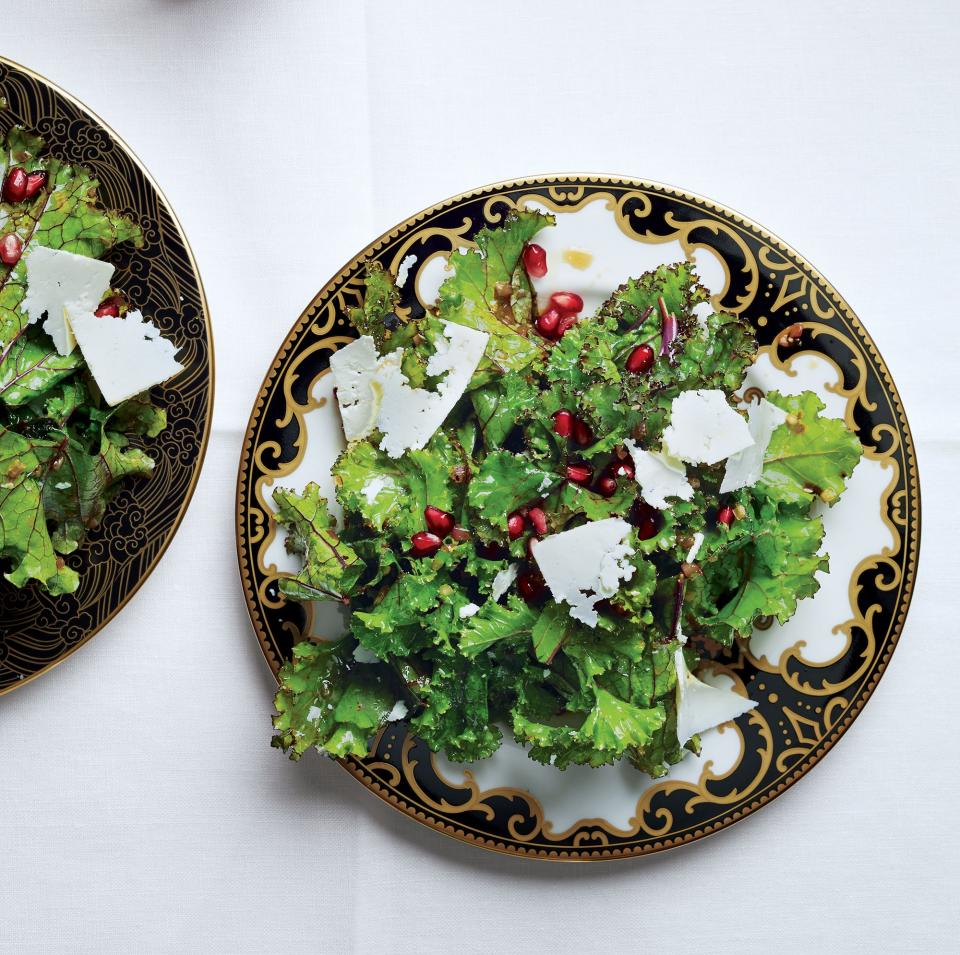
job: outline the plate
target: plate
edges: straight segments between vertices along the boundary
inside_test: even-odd
[[[510,739],[489,759],[461,766],[432,753],[399,722],[382,730],[368,759],[342,759],[342,766],[380,798],[423,824],[474,845],[512,854],[556,860],[603,860],[655,852],[693,841],[739,821],[783,792],[827,753],[855,719],[883,674],[901,632],[913,589],[919,540],[920,502],[915,452],[901,401],[886,366],[863,326],[832,286],[791,248],[750,220],[707,199],[656,183],[611,177],[574,175],[518,180],[482,188],[435,205],[393,228],[352,259],[318,294],[299,318],[272,363],[254,405],[241,455],[238,485],[238,551],[243,587],[256,635],[274,674],[302,637],[331,638],[344,626],[336,611],[287,603],[278,596],[278,577],[296,569],[271,521],[270,492],[277,483],[298,488],[313,478],[330,497],[329,467],[344,442],[327,369],[331,353],[357,336],[346,316],[362,299],[363,263],[374,259],[397,276],[407,314],[420,315],[444,278],[444,256],[517,207],[536,207],[557,214],[557,226],[538,235],[552,266],[538,293],[569,287],[584,296],[586,313],[622,281],[662,263],[691,259],[713,295],[713,305],[751,320],[762,349],[745,385],[747,397],[776,387],[788,392],[811,388],[856,432],[867,450],[842,500],[824,515],[832,571],[786,626],[763,619],[752,636],[701,669],[701,679],[735,685],[759,704],[747,716],[703,735],[703,755],[688,757],[656,781],[627,766],[557,770],[534,763]],[[782,331],[799,320],[806,328],[802,348],[788,352],[774,344]]]
[[[156,402],[167,410],[168,429],[143,445],[157,462],[150,480],[128,482],[108,507],[101,525],[90,532],[84,545],[66,561],[81,573],[80,588],[73,594],[53,597],[33,585],[19,590],[0,578],[0,694],[33,680],[73,653],[118,613],[152,571],[175,533],[193,493],[208,439],[213,393],[212,338],[201,280],[185,236],[166,199],[130,148],[101,120],[60,88],[24,67],[0,58],[0,92],[8,106],[0,112],[0,134],[18,124],[43,137],[48,153],[93,170],[98,180],[101,205],[129,213],[143,228],[145,243],[143,249],[121,248],[107,257],[117,266],[113,280],[180,349],[179,359],[186,369],[169,383],[151,390]]]

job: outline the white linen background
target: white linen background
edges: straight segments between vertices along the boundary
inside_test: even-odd
[[[402,953],[479,952],[941,952],[956,951],[958,858],[956,727],[960,719],[956,476],[960,467],[958,332],[958,8],[951,2],[768,3],[292,2],[288,0],[33,0],[4,6],[0,52],[52,79],[100,114],[129,142],[168,196],[192,244],[208,294],[215,335],[217,387],[212,439],[193,504],[161,564],[122,614],[64,665],[0,702],[0,950],[7,952]],[[728,832],[672,853],[616,864],[560,865],[494,856],[428,831],[370,796],[333,763],[314,757],[293,765],[269,746],[272,681],[247,620],[234,553],[234,485],[241,438],[256,391],[277,347],[313,293],[369,240],[422,207],[474,186],[519,175],[572,170],[611,172],[675,183],[734,207],[781,235],[835,283],[872,333],[900,388],[918,447],[924,495],[923,561],[909,622],[886,677],[837,750],[787,794]]]

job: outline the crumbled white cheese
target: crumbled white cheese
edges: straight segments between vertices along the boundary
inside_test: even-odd
[[[491,591],[491,597],[494,602],[499,601],[502,596],[506,593],[516,579],[519,571],[519,564],[513,563],[506,568],[498,572],[493,579]]]
[[[663,508],[668,505],[667,498],[678,498],[682,500],[690,500],[694,490],[687,480],[685,467],[682,462],[662,452],[650,452],[639,448],[634,441],[628,439],[624,443],[634,461],[635,479],[640,487],[642,496],[647,503],[654,507]]]
[[[353,650],[353,657],[357,662],[366,664],[379,663],[380,659],[371,651],[359,643]]]
[[[359,440],[378,428],[383,434],[381,448],[391,457],[400,457],[405,451],[422,449],[440,426],[465,390],[484,353],[490,335],[450,322],[444,322],[444,336],[438,340],[436,350],[427,363],[427,373],[432,376],[443,376],[435,392],[411,387],[401,367],[403,348],[379,357],[373,338],[364,335],[331,356],[330,367],[336,387],[345,434],[349,441]]]
[[[372,477],[362,486],[361,491],[368,506],[372,505],[380,493],[385,490],[396,490],[396,485],[393,479],[389,476],[377,475]]]
[[[108,404],[115,405],[169,379],[183,370],[184,366],[175,359],[178,348],[174,343],[162,337],[160,332],[152,322],[145,320],[139,311],[131,311],[124,317],[95,317],[92,313],[80,315],[71,312],[69,320],[85,360],[100,390]]]
[[[631,579],[636,568],[627,560],[635,551],[625,541],[632,531],[631,525],[620,518],[610,518],[591,522],[571,530],[548,536],[531,544],[533,556],[555,601],[568,603],[570,616],[594,628],[598,619],[595,605],[601,600],[615,595],[621,582]]]
[[[77,344],[70,324],[74,317],[94,313],[109,287],[114,268],[109,262],[37,245],[26,255],[27,291],[20,308],[28,315],[31,324],[39,320],[45,311],[47,315],[43,328],[53,340],[60,355],[70,354]]]
[[[400,288],[405,285],[411,268],[416,264],[417,259],[415,254],[408,254],[401,262],[398,268],[396,280],[396,286]]]
[[[480,611],[479,605],[471,602],[460,608],[459,612],[459,616],[462,620],[473,616]]]
[[[750,405],[748,427],[754,443],[750,446],[729,457],[720,491],[724,493],[753,485],[761,477],[765,455],[774,431],[786,421],[787,413],[780,408],[765,399],[761,399],[759,404]]]
[[[712,465],[749,446],[753,443],[747,423],[728,403],[724,391],[715,389],[702,389],[682,393],[672,400],[671,423],[663,433],[663,446],[669,453],[687,462]]]
[[[315,722],[322,716],[322,710],[314,704],[309,709],[306,717],[308,722]]]
[[[408,714],[408,709],[406,705],[402,700],[398,700],[394,705],[387,717],[387,722],[394,722],[404,719]]]
[[[684,745],[695,735],[734,719],[754,708],[757,703],[738,694],[731,688],[714,687],[699,680],[689,672],[682,650],[678,649],[675,655],[675,662],[677,673],[677,734],[680,745]]]
[[[705,538],[703,533],[699,532],[694,534],[693,543],[686,557],[686,563],[690,564],[694,563]]]

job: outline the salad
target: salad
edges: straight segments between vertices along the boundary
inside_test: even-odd
[[[146,390],[183,370],[174,357],[177,350],[111,283],[115,267],[101,258],[117,246],[143,247],[142,228],[127,216],[98,206],[96,181],[87,170],[71,166],[44,153],[42,140],[15,126],[7,135],[0,158],[0,503],[0,566],[7,581],[20,588],[32,582],[53,595],[74,592],[80,577],[67,560],[100,521],[111,498],[127,478],[149,476],[155,461],[139,446],[143,437],[156,437],[166,426],[165,411],[152,403]]]
[[[740,390],[758,348],[745,319],[715,311],[690,264],[679,263],[627,280],[591,315],[573,289],[538,302],[536,284],[550,267],[535,237],[555,219],[535,211],[518,211],[476,237],[476,248],[451,255],[436,305],[415,321],[398,318],[399,293],[390,274],[370,263],[363,305],[350,316],[361,336],[330,358],[347,446],[334,465],[335,513],[316,485],[275,489],[276,519],[303,568],[279,582],[282,596],[297,601],[335,601],[349,609],[349,631],[341,640],[300,642],[280,672],[273,743],[296,759],[312,747],[336,757],[367,755],[371,738],[388,722],[405,718],[414,734],[455,762],[493,755],[507,732],[540,763],[599,766],[624,759],[655,778],[700,745],[700,733],[747,712],[754,704],[732,688],[701,681],[694,674],[703,656],[749,634],[758,616],[784,621],[819,587],[815,574],[827,569],[820,509],[835,505],[863,450],[843,421],[826,417],[817,395],[771,393],[749,402]],[[796,345],[804,329],[792,326],[781,344]]]

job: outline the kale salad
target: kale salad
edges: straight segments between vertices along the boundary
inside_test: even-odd
[[[89,530],[100,523],[110,500],[125,479],[149,476],[155,461],[139,444],[144,437],[155,437],[166,427],[166,412],[151,402],[146,390],[183,370],[173,356],[177,349],[111,285],[115,267],[101,258],[118,247],[139,248],[144,244],[142,227],[124,214],[102,208],[97,201],[97,181],[87,170],[69,165],[46,153],[41,139],[16,126],[8,134],[0,152],[0,500],[0,572],[13,587],[37,586],[54,596],[75,591],[81,582],[78,572],[66,559],[81,546]]]
[[[574,289],[538,302],[535,284],[550,268],[536,234],[554,223],[551,215],[520,210],[475,238],[475,248],[451,254],[437,302],[421,319],[402,320],[394,279],[376,264],[368,265],[364,303],[350,316],[361,337],[336,352],[329,361],[348,447],[332,466],[337,502],[324,501],[317,485],[274,489],[276,519],[303,569],[280,580],[281,594],[292,601],[336,601],[348,609],[349,632],[337,641],[301,641],[280,672],[274,744],[297,758],[312,747],[335,757],[367,755],[371,738],[388,722],[401,719],[431,748],[458,762],[490,757],[508,733],[543,764],[600,766],[624,759],[655,778],[701,744],[699,734],[748,711],[754,704],[733,688],[693,676],[702,658],[749,634],[759,616],[785,621],[819,586],[815,574],[827,569],[820,509],[836,504],[863,450],[843,421],[826,417],[816,394],[744,393],[744,377],[758,351],[749,322],[715,310],[689,263],[665,266],[626,281],[591,315]],[[783,344],[795,344],[803,329],[794,327]]]

